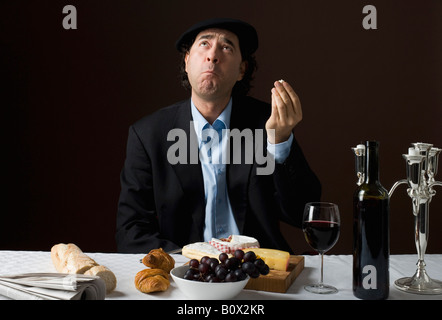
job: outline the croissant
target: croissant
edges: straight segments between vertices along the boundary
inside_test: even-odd
[[[175,260],[161,248],[157,249],[152,250],[144,257],[142,261],[145,266],[155,269],[161,269],[167,272],[168,273],[173,269],[175,264]]]
[[[149,293],[161,291],[166,291],[170,284],[169,278],[169,274],[165,271],[161,269],[145,269],[138,272],[135,277],[135,287],[140,291],[144,293]]]

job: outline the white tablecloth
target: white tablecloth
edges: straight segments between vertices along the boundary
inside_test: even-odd
[[[304,285],[315,282],[319,279],[320,265],[319,256],[305,256],[305,268],[286,293],[274,293],[250,290],[244,290],[234,299],[243,300],[251,300],[276,299],[280,300],[291,299],[298,299],[310,300],[314,299],[341,300],[358,299],[353,296],[352,289],[352,255],[326,255],[324,259],[324,282],[339,288],[339,293],[328,295],[311,294],[303,289]],[[178,300],[187,300],[188,298],[182,294],[172,279],[170,288],[165,292],[146,294],[139,292],[134,285],[134,278],[137,272],[146,268],[140,261],[145,255],[141,254],[92,253],[85,252],[98,263],[106,266],[114,272],[118,281],[116,290],[105,297],[110,300],[120,299],[133,300],[165,299]],[[0,251],[0,275],[6,275],[22,273],[51,272],[56,272],[51,260],[50,252],[34,251]],[[417,255],[392,255],[390,259],[390,274],[391,282],[389,299],[408,300],[425,299],[442,300],[442,295],[419,295],[402,292],[395,288],[393,283],[396,279],[406,276],[411,276],[415,273],[416,267]],[[425,255],[428,275],[436,280],[442,280],[442,254]],[[176,261],[176,266],[184,264],[188,259],[180,255],[172,255]],[[0,300],[7,298],[0,296]]]

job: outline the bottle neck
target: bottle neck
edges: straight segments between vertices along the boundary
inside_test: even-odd
[[[367,141],[366,144],[366,161],[365,166],[366,170],[365,181],[366,184],[373,184],[379,181],[379,146],[378,142],[372,141]]]

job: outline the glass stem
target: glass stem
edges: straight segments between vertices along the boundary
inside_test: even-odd
[[[323,258],[324,254],[323,253],[319,253],[320,255],[321,262],[320,275],[320,279],[319,286],[322,287],[323,287]]]

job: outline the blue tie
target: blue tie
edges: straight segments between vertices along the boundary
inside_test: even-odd
[[[213,124],[211,130],[209,124],[206,124],[203,129],[203,152],[206,152],[208,157],[208,163],[204,164],[210,171],[211,179],[215,182],[213,189],[208,191],[207,203],[209,211],[206,210],[206,227],[210,230],[206,230],[206,235],[207,237],[210,233],[212,237],[220,238],[229,236],[231,231],[229,225],[232,218],[229,207],[228,200],[226,180],[226,164],[222,162],[222,130],[226,128],[224,123],[217,119]],[[216,136],[215,131],[217,133],[218,141],[218,145],[215,140]]]

